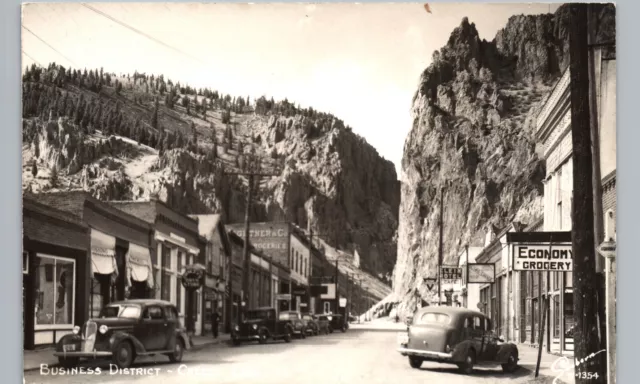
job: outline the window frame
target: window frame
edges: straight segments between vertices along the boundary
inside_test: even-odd
[[[61,260],[71,262],[73,266],[73,272],[72,287],[73,287],[71,303],[72,306],[71,311],[71,323],[59,324],[37,324],[36,313],[34,309],[34,330],[62,329],[67,328],[71,329],[75,324],[76,296],[76,276],[77,272],[76,267],[76,260],[72,258],[58,256],[42,253],[36,253],[36,257],[54,259],[54,273],[57,260]],[[55,272],[53,275],[53,285],[57,288],[57,276]],[[54,306],[57,299],[57,289],[54,290]],[[54,323],[55,321],[55,311],[54,313]]]

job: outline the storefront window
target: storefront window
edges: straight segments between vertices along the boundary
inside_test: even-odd
[[[170,301],[171,295],[170,286],[171,288],[171,275],[170,273],[166,271],[162,271],[161,286],[161,299],[163,300]]]
[[[573,292],[564,292],[564,324],[565,340],[574,338],[574,328],[575,324],[573,302]]]
[[[558,295],[554,295],[553,297],[552,295],[553,315],[553,337],[555,338],[559,338],[560,336],[560,320],[561,316],[560,305],[560,296]]]
[[[75,260],[37,254],[39,264],[35,274],[35,287],[37,300],[35,310],[35,327],[43,325],[72,325],[74,322],[74,313],[75,305],[74,301],[75,275]]]

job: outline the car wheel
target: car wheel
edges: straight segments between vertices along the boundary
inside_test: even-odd
[[[114,351],[113,358],[113,362],[117,367],[122,369],[127,368],[133,363],[134,359],[134,352],[131,343],[127,341],[119,342]]]
[[[516,371],[518,367],[517,358],[516,354],[512,352],[507,360],[507,362],[501,365],[504,372],[507,373],[512,373]]]
[[[288,328],[286,328],[284,337],[284,341],[287,343],[290,343],[292,339],[292,333],[290,329]]]
[[[169,355],[169,358],[172,363],[178,363],[182,361],[182,359],[184,351],[184,344],[182,340],[183,339],[180,339],[176,338],[174,346],[174,351],[173,353]]]
[[[71,368],[77,366],[79,362],[79,358],[75,357],[58,357],[59,364],[63,367],[66,368]]]
[[[473,366],[475,362],[475,352],[471,349],[467,354],[463,363],[459,363],[458,366],[461,372],[468,375],[472,373],[473,371]]]
[[[264,330],[260,330],[259,335],[259,343],[262,344],[266,344],[267,340],[268,340],[268,336],[266,331]]]
[[[411,367],[415,369],[419,369],[421,366],[423,362],[424,361],[420,358],[412,356],[409,356],[409,363]]]

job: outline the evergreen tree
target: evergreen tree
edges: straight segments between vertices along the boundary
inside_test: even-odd
[[[152,115],[151,122],[151,126],[156,129],[157,129],[158,125],[158,116],[159,102],[157,97],[156,97],[154,105],[154,109]]]
[[[38,169],[37,166],[36,161],[33,161],[32,166],[31,172],[34,179],[36,178],[38,173]]]
[[[58,178],[58,172],[57,167],[58,166],[54,165],[50,173],[50,186],[53,188],[57,187],[59,179]]]
[[[198,135],[196,127],[194,122],[192,120],[191,122],[191,129],[193,138],[193,142],[196,143],[197,143]]]

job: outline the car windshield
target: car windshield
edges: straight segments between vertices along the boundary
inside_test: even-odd
[[[132,318],[134,319],[140,317],[141,310],[140,306],[134,305],[108,305],[102,309],[99,318]]]
[[[269,311],[249,311],[247,314],[247,319],[252,320],[261,320],[268,319],[269,317]]]
[[[415,324],[419,325],[432,324],[447,324],[450,322],[450,318],[448,314],[428,312],[423,314],[423,315],[416,319]]]

